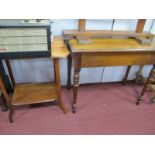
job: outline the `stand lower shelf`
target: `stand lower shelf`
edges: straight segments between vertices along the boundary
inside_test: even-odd
[[[50,102],[58,99],[57,90],[56,84],[54,83],[31,83],[33,84],[30,83],[26,84],[16,84],[13,95],[11,104],[14,105],[19,105],[34,104],[39,103]]]

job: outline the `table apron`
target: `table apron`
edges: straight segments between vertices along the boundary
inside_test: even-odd
[[[85,53],[81,54],[81,67],[83,68],[94,67],[111,66],[120,66],[137,65],[144,65],[155,64],[155,52],[140,52],[132,53],[134,52],[127,53],[122,52],[118,53]]]

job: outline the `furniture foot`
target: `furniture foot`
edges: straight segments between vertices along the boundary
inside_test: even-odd
[[[13,114],[14,112],[12,104],[10,107],[9,118],[10,123],[13,123]]]
[[[137,100],[136,105],[140,105],[141,100],[142,102],[143,96],[139,96]]]
[[[59,101],[58,99],[58,103],[60,107],[64,114],[68,113],[67,112],[67,109],[66,108],[62,102],[63,101]]]
[[[72,104],[72,113],[76,113],[76,108],[77,110],[76,105],[76,104]]]
[[[67,88],[68,90],[71,89],[71,84],[67,82]]]

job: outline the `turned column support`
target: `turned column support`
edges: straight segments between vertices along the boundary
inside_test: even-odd
[[[72,108],[72,112],[75,113],[77,108],[76,106],[77,98],[79,83],[80,74],[81,66],[81,54],[79,54],[75,56],[74,61],[74,75],[73,90],[73,99]]]

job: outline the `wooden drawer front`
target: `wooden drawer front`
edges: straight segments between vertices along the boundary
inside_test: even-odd
[[[24,45],[0,45],[0,52],[4,52],[7,51],[12,52],[19,51],[23,52],[21,51],[47,51],[48,49],[48,48],[47,44],[32,44],[28,45],[26,44]]]
[[[47,30],[43,28],[1,28],[0,31],[0,36],[3,37],[22,36],[47,36]]]
[[[93,67],[110,66],[118,66],[137,65],[154,64],[155,64],[155,52],[142,52],[136,53],[132,52],[128,53],[118,52],[120,53],[116,52],[118,53],[90,53],[82,54],[82,59],[81,66],[84,67]]]
[[[14,44],[18,44],[16,45],[21,44],[38,44],[43,43],[47,44],[47,36],[39,36],[33,37],[35,36],[31,37],[0,37],[0,45]]]

